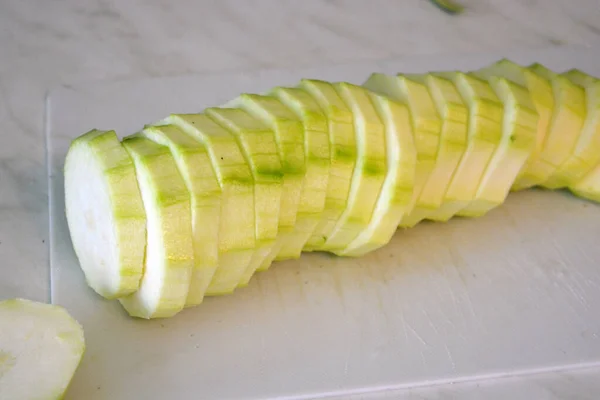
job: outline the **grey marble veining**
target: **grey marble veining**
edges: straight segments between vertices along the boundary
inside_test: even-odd
[[[47,186],[44,137],[44,96],[48,89],[60,85],[74,85],[82,82],[273,67],[284,67],[446,52],[467,52],[516,47],[539,47],[563,44],[600,44],[600,2],[596,0],[545,0],[463,1],[468,10],[461,16],[448,16],[425,1],[362,0],[247,0],[180,1],[150,0],[63,0],[57,1],[38,0],[0,1],[0,174],[0,299],[19,296],[40,300],[48,300],[48,239]]]

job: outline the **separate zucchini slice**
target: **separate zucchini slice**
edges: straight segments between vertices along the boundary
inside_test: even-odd
[[[315,100],[303,89],[287,87],[276,87],[268,93],[277,98],[293,112],[302,121],[304,129],[304,150],[306,166],[306,171],[301,192],[293,240],[285,244],[276,258],[278,260],[299,258],[303,249],[315,230],[317,225],[321,219],[325,206],[325,202],[330,171],[330,151],[327,119],[323,111]]]
[[[99,294],[109,300],[133,293],[138,289],[143,272],[146,241],[146,217],[141,195],[137,183],[134,165],[128,153],[123,147],[114,131],[105,131],[93,130],[73,140],[67,154],[64,168],[66,217],[73,246],[88,285]]]
[[[399,225],[401,227],[412,227],[439,207],[438,200],[423,196],[424,190],[436,166],[436,160],[440,144],[441,120],[436,110],[427,88],[423,85],[402,75],[391,76],[380,73],[373,73],[362,86],[378,94],[386,96],[407,106],[410,112],[413,129],[415,144],[417,151],[417,164],[415,174],[413,197],[409,211],[404,216]]]
[[[583,88],[573,83],[566,77],[555,73],[539,63],[534,63],[529,68],[549,81],[552,87],[555,104],[548,131],[541,155],[541,159],[548,167],[546,179],[540,185],[549,189],[563,188],[569,185],[571,177],[569,171],[561,172],[560,168],[567,162],[576,145],[584,124],[586,114],[585,93]]]
[[[348,245],[368,227],[372,219],[380,192],[387,173],[385,127],[372,102],[369,91],[363,87],[343,82],[332,84],[337,92],[352,111],[354,118],[357,157],[346,207],[323,247],[327,251],[337,254],[343,253]]]
[[[469,209],[477,215],[483,215],[504,202],[517,176],[530,156],[535,147],[539,117],[528,91],[523,87],[503,78],[492,76],[488,80],[492,88],[504,106],[504,117],[501,141],[485,171],[475,197],[475,204]]]
[[[283,176],[281,194],[281,205],[279,209],[279,222],[276,242],[269,255],[256,270],[261,271],[267,270],[278,253],[282,258],[289,257],[295,257],[297,253],[297,247],[294,243],[295,237],[294,231],[306,168],[304,149],[304,128],[300,119],[287,107],[274,97],[270,96],[253,94],[243,94],[225,105],[229,107],[239,107],[264,123],[275,133],[275,139],[281,162]],[[285,251],[292,251],[287,255]]]
[[[305,246],[304,251],[310,251],[321,250],[327,239],[331,234],[337,222],[346,208],[354,169],[356,161],[356,143],[354,129],[353,115],[351,110],[337,92],[332,84],[321,80],[309,79],[303,79],[298,86],[308,92],[321,108],[327,117],[329,134],[330,156],[331,163],[323,215],[315,230]]]
[[[580,180],[600,162],[600,79],[591,76],[579,70],[574,69],[562,74],[575,84],[580,86],[585,90],[586,104],[586,118],[580,135],[577,142],[574,150],[569,158],[559,169],[558,173],[568,177],[570,184],[574,184]]]
[[[539,117],[537,129],[536,142],[533,151],[512,185],[511,190],[520,190],[539,185],[544,181],[548,175],[548,165],[543,162],[540,158],[547,135],[551,116],[554,105],[554,98],[550,82],[541,75],[510,60],[505,58],[476,71],[478,76],[488,78],[494,76],[506,79],[525,88],[529,93]]]
[[[242,150],[244,157],[250,168],[254,181],[255,229],[255,250],[248,268],[244,271],[239,286],[246,286],[258,268],[266,262],[270,264],[273,259],[271,255],[277,238],[282,190],[282,168],[274,133],[265,123],[239,108],[207,108],[204,113],[233,134]]]
[[[175,125],[183,131],[206,146],[208,151],[213,169],[216,173],[222,192],[219,228],[219,266],[207,290],[207,295],[221,295],[233,292],[242,280],[244,274],[249,267],[255,248],[255,221],[254,186],[251,172],[239,146],[232,134],[204,114],[174,114],[159,123]]]
[[[144,273],[138,291],[118,299],[131,316],[148,319],[170,317],[181,311],[186,304],[194,263],[193,252],[190,195],[168,147],[152,142],[138,133],[127,137],[122,142],[134,162],[138,182],[147,218],[147,243],[145,257]]]
[[[502,137],[502,128],[504,113],[502,104],[490,86],[487,82],[474,76],[462,72],[448,71],[435,73],[452,81],[455,85],[469,111],[468,138],[467,152],[472,155],[469,164],[461,163],[456,173],[462,178],[461,184],[463,193],[462,198],[466,199],[460,204],[464,206],[455,215],[466,217],[473,217],[481,215],[480,208],[482,204],[486,204],[485,200],[477,198],[477,193],[485,171]]]
[[[431,204],[438,206],[425,215],[425,218],[437,221],[446,221],[458,211],[452,207],[453,201],[460,197],[460,190],[456,194],[456,187],[452,185],[456,170],[466,150],[467,143],[468,112],[460,95],[452,83],[448,80],[431,74],[419,75],[410,74],[410,78],[426,86],[430,93],[437,111],[441,118],[441,129],[439,145],[435,166],[423,190],[422,196],[431,199]]]
[[[17,400],[62,399],[76,371],[85,351],[85,343],[84,332],[80,324],[62,307],[23,299],[11,299],[0,302],[0,399]]]
[[[388,243],[396,231],[402,217],[408,212],[413,196],[415,174],[417,159],[417,153],[414,141],[409,112],[406,106],[393,101],[386,97],[370,93],[369,96],[380,118],[385,124],[385,142],[387,173],[372,216],[370,222],[346,248],[337,254],[345,256],[360,256],[377,249]]]
[[[202,302],[207,289],[218,267],[219,222],[221,207],[221,190],[218,180],[211,164],[210,157],[204,145],[183,132],[174,125],[166,125],[162,126],[148,126],[142,131],[142,135],[157,143],[168,147],[176,163],[190,196],[194,259],[194,266],[185,307],[197,305]]]

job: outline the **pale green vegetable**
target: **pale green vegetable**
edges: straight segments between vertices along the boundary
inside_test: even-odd
[[[93,130],[75,139],[71,144],[67,154],[64,167],[66,216],[73,247],[88,285],[103,297],[112,299],[133,293],[138,289],[143,272],[146,241],[146,218],[140,192],[137,183],[134,165],[128,153],[123,147],[114,131],[105,131]]]
[[[0,302],[0,399],[13,400],[57,400],[62,399],[70,384],[85,351],[84,331],[78,322],[62,307],[23,299],[11,299]]]
[[[436,160],[440,143],[441,121],[430,94],[425,86],[402,75],[391,76],[380,73],[373,73],[362,86],[374,92],[388,97],[407,106],[410,112],[417,154],[417,164],[415,174],[413,198],[408,211],[403,217],[399,225],[401,227],[411,227],[436,210],[440,205],[441,200],[422,195],[436,166]]]
[[[586,96],[587,116],[583,127],[582,132],[573,154],[576,158],[577,166],[577,181],[568,187],[576,195],[593,201],[600,202],[600,80],[577,70],[572,70],[565,73],[565,76],[575,83],[585,88]],[[583,176],[579,177],[580,172],[583,172]],[[590,170],[589,165],[594,165]]]
[[[483,215],[504,202],[516,178],[535,147],[539,116],[535,108],[528,91],[524,88],[506,79],[493,76],[487,79],[504,107],[504,116],[501,140],[484,172],[473,203],[469,210],[477,215]]]
[[[554,107],[549,126],[548,132],[540,158],[548,166],[546,179],[539,185],[551,189],[556,189],[566,187],[571,183],[569,170],[560,170],[564,163],[568,161],[571,154],[575,149],[577,142],[582,130],[586,114],[585,93],[583,88],[573,83],[566,77],[557,74],[540,64],[536,63],[528,67],[551,82],[554,99]]]
[[[532,70],[524,67],[508,59],[502,59],[477,71],[480,76],[487,77],[495,76],[499,78],[505,78],[512,82],[521,86],[528,91],[538,115],[538,122],[536,140],[535,145],[527,161],[518,175],[513,184],[511,190],[520,190],[538,185],[544,181],[548,174],[548,165],[543,162],[540,158],[546,138],[554,104],[554,97],[552,92],[552,88],[549,81],[539,74]]]
[[[347,256],[360,256],[377,249],[388,243],[397,229],[401,219],[409,210],[413,192],[417,157],[412,128],[408,110],[406,106],[393,101],[386,97],[370,93],[369,96],[379,116],[385,127],[385,143],[387,172],[372,215],[369,223],[347,247],[337,254]],[[359,144],[363,141],[359,140]]]
[[[305,79],[300,82],[299,87],[307,91],[318,104],[326,115],[328,123],[330,154],[330,169],[324,209],[321,219],[305,246],[304,251],[321,250],[327,239],[331,234],[337,222],[346,208],[354,169],[356,161],[356,141],[354,131],[353,112],[340,96],[332,84],[324,81],[311,79]]]
[[[434,168],[423,190],[422,197],[431,199],[431,204],[438,205],[434,209],[425,214],[425,218],[438,221],[446,221],[460,209],[453,208],[456,203],[460,204],[462,192],[460,185],[460,174],[455,174],[462,159],[468,161],[470,155],[466,153],[467,141],[468,113],[460,95],[452,83],[448,80],[431,74],[415,75],[410,74],[410,78],[423,84],[428,88],[434,104],[441,119],[441,127],[439,145]]]
[[[574,184],[580,180],[600,162],[600,79],[591,76],[581,71],[574,69],[562,74],[575,84],[580,86],[585,89],[586,117],[582,130],[575,147],[569,158],[559,169],[558,173],[568,177],[570,184]]]
[[[241,281],[245,272],[249,267],[255,248],[255,214],[253,180],[252,175],[240,148],[232,134],[204,114],[174,114],[163,120],[161,124],[173,124],[191,136],[205,145],[210,157],[213,168],[217,175],[222,192],[221,203],[221,212],[219,221],[219,266],[207,290],[207,295],[219,295],[233,292]]]
[[[352,111],[354,118],[354,128],[356,144],[356,165],[354,169],[346,207],[324,244],[323,249],[336,254],[344,252],[347,246],[369,226],[387,173],[386,150],[385,127],[372,102],[369,91],[362,87],[342,82],[334,84],[335,89]],[[359,244],[365,243],[362,238]]]
[[[304,247],[315,230],[322,216],[325,206],[325,202],[330,171],[330,158],[328,124],[326,116],[315,100],[304,89],[285,87],[276,87],[268,93],[277,98],[293,112],[302,122],[304,129],[304,151],[306,166],[306,170],[299,202],[295,228],[293,233],[294,238],[285,244],[276,258],[276,260],[299,258]]]
[[[126,137],[123,141],[123,145],[129,153],[135,165],[137,181],[141,194],[147,219],[147,233],[144,272],[138,291],[118,299],[131,316],[148,319],[170,317],[181,311],[186,304],[194,263],[193,252],[190,195],[168,147],[157,144],[139,134]]]
[[[239,286],[245,286],[259,267],[265,264],[269,265],[273,258],[272,252],[275,247],[278,229],[282,189],[282,168],[274,133],[265,123],[240,108],[209,108],[205,110],[206,114],[233,134],[242,150],[243,154],[252,174],[254,183],[255,231],[255,250],[250,263],[242,275]]]
[[[204,145],[183,132],[174,125],[166,125],[162,126],[148,126],[141,132],[144,136],[153,141],[169,148],[190,195],[194,266],[185,307],[201,304],[202,300],[218,266],[218,253],[219,223],[221,207],[221,190],[218,180],[211,164],[210,157]]]
[[[225,105],[229,107],[239,107],[261,121],[273,130],[278,152],[281,161],[282,175],[281,204],[279,210],[279,221],[276,242],[268,256],[258,268],[259,272],[268,269],[274,259],[278,255],[283,258],[294,257],[297,253],[297,247],[294,243],[295,237],[294,231],[306,168],[304,149],[304,128],[300,119],[292,111],[273,96],[252,94],[243,94]],[[291,250],[290,254],[284,253]]]
[[[600,202],[600,164],[595,167],[579,181],[575,184],[571,185],[569,188],[571,192],[580,197],[597,202]]]
[[[456,215],[466,217],[475,217],[481,215],[480,207],[485,201],[476,199],[477,192],[486,169],[502,137],[503,107],[497,96],[487,82],[474,76],[455,71],[435,73],[452,81],[455,85],[469,111],[468,128],[468,139],[467,152],[472,155],[469,164],[461,163],[456,173],[461,175],[461,184],[464,200],[456,206],[463,206]]]

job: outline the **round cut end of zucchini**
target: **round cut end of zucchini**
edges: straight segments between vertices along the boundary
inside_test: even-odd
[[[135,176],[135,169],[127,153],[113,132],[92,131],[75,140],[69,150],[65,163],[65,199],[66,213],[70,234],[74,249],[89,286],[103,297],[113,299],[137,291],[142,274],[145,245],[145,216],[141,199]]]

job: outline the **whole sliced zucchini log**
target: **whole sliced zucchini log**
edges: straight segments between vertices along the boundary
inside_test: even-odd
[[[553,71],[538,63],[526,67],[504,58],[474,71],[433,71],[421,74],[372,74],[360,85],[306,78],[289,87],[277,86],[260,94],[244,93],[218,107],[209,107],[198,114],[173,114],[120,141],[115,132],[93,130],[73,140],[65,164],[66,213],[73,244],[88,285],[105,298],[117,298],[131,316],[146,318],[169,317],[209,296],[228,294],[248,284],[257,271],[267,270],[275,261],[299,258],[303,252],[326,252],[341,256],[358,257],[387,245],[398,228],[410,228],[425,220],[448,222],[453,217],[480,217],[502,204],[510,192],[535,187],[570,190],[576,196],[600,203],[600,80],[579,70]]]
[[[62,399],[85,352],[85,341],[83,329],[75,319],[63,308],[55,305],[40,303],[24,299],[0,300],[0,399],[25,400],[32,399]]]

